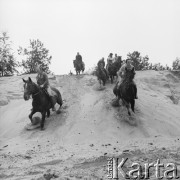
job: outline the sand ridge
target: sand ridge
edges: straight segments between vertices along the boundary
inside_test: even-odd
[[[157,149],[164,148],[168,151],[176,151],[179,147],[180,127],[179,116],[180,118],[179,104],[180,82],[178,77],[168,71],[156,72],[158,71],[144,71],[137,72],[135,80],[138,88],[138,100],[136,100],[135,113],[130,118],[125,107],[113,107],[111,103],[114,96],[112,90],[113,86],[109,82],[104,90],[98,91],[99,86],[95,76],[88,75],[70,76],[58,76],[50,79],[51,84],[60,90],[64,103],[61,110],[61,114],[58,115],[52,112],[50,117],[46,119],[45,128],[45,132],[38,129],[31,131],[24,130],[25,125],[30,122],[28,117],[31,107],[31,100],[24,102],[23,95],[23,87],[22,77],[16,77],[1,78],[0,93],[0,97],[4,97],[2,105],[0,108],[0,154],[2,177],[11,179],[22,178],[22,179],[43,178],[44,173],[54,170],[58,176],[63,178],[68,177],[78,179],[77,172],[81,172],[83,167],[87,170],[82,173],[81,178],[87,176],[92,179],[101,178],[106,179],[106,156],[117,156],[124,153],[122,152],[128,149],[128,152],[138,158],[145,151],[158,151]],[[30,76],[35,81],[35,75],[23,75],[26,80]],[[133,126],[126,121],[130,119],[136,123]],[[82,166],[85,161],[89,165]],[[135,153],[139,148],[139,154]],[[76,168],[73,172],[72,167]],[[41,116],[38,112],[36,115]]]

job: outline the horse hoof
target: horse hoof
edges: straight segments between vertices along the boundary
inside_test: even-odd
[[[58,110],[57,109],[56,114],[60,114],[60,110]]]
[[[44,131],[46,129],[43,127],[41,127],[41,131]]]

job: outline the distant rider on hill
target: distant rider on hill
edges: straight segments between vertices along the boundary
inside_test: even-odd
[[[78,64],[82,64],[81,65],[82,70],[84,67],[84,63],[82,61],[82,57],[79,53],[79,51],[76,56],[76,60]]]
[[[108,79],[108,75],[107,72],[105,68],[105,64],[104,57],[100,59],[97,64],[98,67],[102,67],[100,66],[102,63],[103,69]]]
[[[110,53],[107,59],[107,62],[106,69],[109,75],[109,70],[108,72],[109,65],[113,63],[113,53]]]
[[[79,53],[79,51],[76,56],[76,61],[77,59],[78,63],[82,63],[82,57]]]

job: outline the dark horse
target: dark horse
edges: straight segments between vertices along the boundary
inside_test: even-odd
[[[101,86],[102,83],[103,85],[104,87],[107,79],[107,72],[105,72],[106,70],[104,67],[103,63],[98,63],[98,67],[97,65],[95,72],[99,82],[100,86]]]
[[[73,60],[73,64],[76,71],[77,76],[79,73],[80,75],[81,70],[82,72],[83,73],[85,69],[85,65],[83,61],[82,62],[76,61],[78,60]]]
[[[47,117],[51,116],[50,115],[50,110],[52,107],[52,106],[49,95],[47,95],[47,92],[41,88],[31,80],[30,76],[28,80],[23,80],[25,84],[24,85],[24,98],[26,101],[30,99],[31,94],[33,99],[32,104],[33,107],[31,113],[29,114],[29,118],[31,121],[32,123],[32,117],[36,112],[40,112],[42,115],[41,125],[41,130],[45,129],[44,128],[44,123],[46,114],[47,112]],[[57,102],[60,106],[58,110],[57,113],[60,113],[60,108],[62,105],[62,98],[60,92],[55,88],[51,88],[52,90],[56,94],[53,99],[54,101],[54,106]]]
[[[135,95],[136,89],[135,85],[133,81],[135,75],[134,70],[135,69],[129,70],[126,69],[126,71],[124,79],[121,84],[119,89],[118,90],[117,85],[115,86],[113,90],[114,94],[118,97],[118,102],[121,98],[128,111],[128,114],[131,115],[130,108],[130,104],[131,106],[131,108],[134,113],[135,99]]]
[[[117,76],[117,71],[120,69],[122,61],[121,58],[121,56],[118,56],[118,58],[115,62],[108,65],[108,69],[110,80],[111,78],[111,83],[113,83],[114,77]]]

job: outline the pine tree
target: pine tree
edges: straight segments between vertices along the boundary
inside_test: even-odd
[[[47,50],[44,46],[44,45],[41,41],[37,39],[38,40],[30,40],[30,46],[27,48],[25,48],[19,47],[18,52],[19,55],[21,55],[25,56],[26,59],[24,60],[22,60],[22,65],[26,73],[35,73],[35,68],[37,64],[41,65],[41,66],[43,70],[44,71],[48,73],[50,72],[49,67],[49,66],[51,62],[52,56],[49,56],[49,50]]]
[[[8,40],[10,39],[6,32],[3,32],[0,36],[0,68],[1,76],[13,75],[15,71],[16,72],[19,72],[16,69],[16,68],[18,65],[18,64],[15,60],[15,58],[11,48],[11,42]]]

